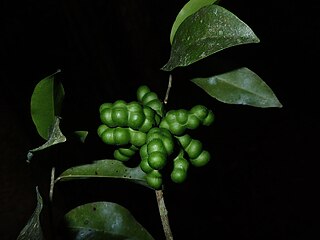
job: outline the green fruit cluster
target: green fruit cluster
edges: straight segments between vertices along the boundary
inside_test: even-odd
[[[146,180],[149,186],[155,189],[161,188],[163,181],[162,171],[167,165],[176,147],[178,147],[179,153],[173,160],[171,175],[172,182],[181,183],[185,181],[190,163],[194,166],[199,167],[206,165],[210,160],[210,156],[209,152],[203,149],[202,143],[198,140],[192,138],[186,131],[196,129],[201,125],[208,126],[212,124],[214,120],[214,115],[212,111],[201,105],[197,105],[188,110],[182,109],[165,112],[164,105],[155,92],[152,92],[148,86],[142,85],[137,90],[137,101],[133,101],[128,103],[122,100],[118,100],[113,103],[104,103],[99,107],[100,117],[102,123],[98,128],[97,132],[102,141],[107,144],[118,146],[119,148],[114,151],[114,158],[121,161],[127,161],[138,152],[140,156],[140,167],[146,174]]]
[[[205,107],[201,105],[195,105],[192,109],[188,111],[184,109],[175,110],[171,110],[167,112],[160,123],[160,127],[168,129],[172,134],[179,136],[185,133],[186,129],[194,129],[198,128],[201,124],[207,126],[211,125],[214,120],[214,116],[212,112]]]
[[[128,103],[122,100],[118,100],[113,103],[105,103],[101,105],[99,110],[100,112],[100,118],[102,123],[109,127],[128,127],[135,130],[142,132],[148,132],[151,128],[159,123],[160,117],[150,107],[144,106],[139,103],[135,101]]]
[[[157,94],[156,93],[151,91],[149,87],[145,85],[141,85],[137,90],[137,98],[140,103],[142,103],[142,105],[147,106],[154,110],[160,117],[162,117],[164,113],[164,106],[163,102],[159,99]]]

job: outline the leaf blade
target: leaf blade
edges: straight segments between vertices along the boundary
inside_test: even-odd
[[[27,162],[30,162],[31,158],[32,159],[34,151],[35,152],[40,151],[55,145],[61,143],[66,142],[67,139],[66,138],[63,134],[60,129],[60,119],[59,117],[55,117],[53,125],[48,139],[45,143],[38,147],[33,149],[29,150],[27,156]]]
[[[55,75],[61,71],[57,71],[57,72],[45,78],[38,82],[38,83],[35,87],[31,97],[30,107],[31,111],[31,116],[34,123],[39,134],[43,139],[48,140],[50,133],[52,127],[55,121],[56,116],[59,116],[61,111],[62,103],[64,96],[64,90],[63,85],[55,80]]]
[[[235,15],[226,9],[216,4],[212,4],[201,8],[201,9],[184,20],[181,24],[176,33],[172,46],[169,61],[160,69],[166,71],[170,71],[177,67],[187,66],[224,49],[239,45],[253,43],[260,43],[259,39],[248,25],[241,20]]]
[[[65,221],[72,239],[84,240],[93,239],[104,239],[117,240],[121,239],[136,240],[140,239],[151,240],[155,240],[145,228],[138,222],[136,220],[127,209],[118,204],[110,202],[94,202],[92,203],[88,203],[77,207],[68,212],[65,216]]]
[[[43,201],[37,186],[36,190],[37,196],[37,205],[32,215],[28,221],[25,227],[22,229],[17,238],[17,240],[28,240],[32,239],[37,240],[44,240],[44,238],[40,222],[40,214],[42,210],[43,206]]]
[[[277,107],[281,108],[282,105],[270,87],[256,74],[247,68],[243,67],[223,74],[207,78],[197,78],[190,80],[197,85],[205,91],[211,96],[222,102],[230,104],[237,104],[248,105],[256,107],[266,108],[271,107]]]
[[[170,43],[172,44],[175,34],[177,30],[183,21],[189,16],[193,14],[199,10],[201,8],[210,4],[217,2],[217,0],[191,0],[185,4],[178,14],[172,26],[171,32],[170,35]]]
[[[54,182],[82,179],[91,178],[113,178],[124,179],[128,181],[136,183],[150,188],[146,181],[146,174],[141,170],[140,166],[135,167],[133,168],[125,166],[121,161],[108,159],[99,160],[92,163],[74,167],[68,169],[62,173],[60,175]]]

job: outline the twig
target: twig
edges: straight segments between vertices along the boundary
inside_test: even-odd
[[[167,104],[168,102],[169,93],[172,86],[172,76],[170,73],[169,78],[169,80],[167,89],[164,101],[164,104]]]
[[[162,224],[163,228],[166,238],[166,240],[173,240],[173,236],[171,230],[169,222],[168,213],[168,212],[165,205],[163,194],[163,190],[156,190],[156,195],[159,211]]]
[[[55,167],[52,167],[51,174],[50,186],[49,197],[49,198],[52,203],[53,197],[53,193],[55,181]]]
[[[167,208],[166,208],[163,194],[163,190],[162,189],[160,190],[155,190],[157,202],[159,210],[161,220],[163,228],[165,234],[166,240],[173,240],[173,237],[169,222],[168,213]],[[169,93],[172,86],[172,76],[170,73],[169,78],[169,80],[167,89],[164,101],[163,100],[164,104],[167,104],[168,103]]]

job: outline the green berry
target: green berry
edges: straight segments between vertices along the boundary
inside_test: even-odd
[[[210,110],[208,113],[208,114],[204,120],[203,119],[203,124],[204,126],[208,126],[212,124],[214,121],[214,115],[212,111]]]
[[[100,114],[104,109],[108,108],[111,108],[112,107],[112,103],[104,103],[100,105],[99,110]]]
[[[183,157],[179,156],[175,158],[174,161],[174,167],[172,168],[177,169],[181,169],[185,171],[186,173],[189,167],[189,162]]]
[[[101,122],[105,124],[109,127],[115,127],[118,125],[113,121],[112,116],[112,108],[105,108],[101,111],[100,116],[100,118]]]
[[[197,105],[193,107],[192,107],[189,112],[192,114],[193,114],[202,121],[208,114],[208,110],[205,106],[201,105]]]
[[[136,146],[133,145],[129,148],[120,148],[114,151],[114,158],[121,161],[126,161],[130,159],[135,153],[138,149]]]
[[[176,183],[182,183],[186,180],[187,176],[187,174],[183,169],[177,168],[172,171],[170,176],[171,176],[172,181]]]
[[[202,143],[198,140],[192,139],[192,140],[186,148],[185,146],[185,151],[186,151],[190,158],[195,158],[199,156],[202,151]]]
[[[118,107],[122,108],[126,108],[127,104],[124,100],[117,100],[113,103],[112,108],[117,108]]]
[[[116,129],[115,127],[113,134],[115,145],[122,145],[129,144],[130,142],[131,137],[128,129],[124,128],[117,127]]]
[[[139,130],[143,124],[146,118],[142,111],[129,111],[128,120],[128,124],[132,129]]]
[[[161,173],[157,170],[152,170],[151,172],[147,174],[146,179],[147,182],[149,186],[155,189],[160,189],[162,185],[162,177]]]
[[[192,159],[190,157],[190,160],[191,164],[197,167],[201,167],[205,165],[209,162],[211,157],[209,152],[205,150],[203,150],[200,155],[196,158]]]
[[[120,127],[124,127],[128,126],[128,111],[126,107],[121,107],[116,108],[113,108],[112,111],[111,117],[113,122],[117,124],[116,125]]]
[[[199,127],[200,123],[199,117],[198,119],[197,116],[193,114],[189,114],[187,124],[187,128],[190,129],[195,129]]]
[[[137,90],[137,97],[138,101],[142,102],[143,97],[149,92],[150,92],[150,90],[148,86],[144,85],[140,86]]]
[[[177,122],[183,125],[187,123],[188,117],[189,114],[187,110],[183,109],[180,109],[176,111],[175,114]]]
[[[186,134],[182,136],[176,136],[176,138],[177,138],[181,145],[184,149],[187,148],[187,147],[190,143],[192,141],[192,137],[191,139],[190,135]]]
[[[157,100],[158,98],[157,94],[154,92],[149,92],[147,93],[143,96],[141,100],[144,105],[149,105],[147,104],[154,100]]]
[[[171,129],[169,129],[171,133],[178,136],[183,134],[185,132],[186,128],[186,127],[182,125],[178,122],[171,122],[173,123],[169,124],[169,128]]]
[[[148,141],[147,146],[148,153],[151,153],[156,151],[165,152],[166,154],[166,150],[164,145],[162,141],[163,140],[159,138],[155,138],[150,141]]]
[[[97,130],[97,133],[100,138],[101,136],[106,129],[107,131],[108,127],[105,125],[103,124],[99,126]]]
[[[135,101],[132,101],[128,103],[127,106],[128,111],[133,112],[140,112],[142,109],[142,105],[139,103]]]
[[[129,129],[130,136],[130,140],[131,144],[132,144],[137,147],[140,147],[145,144],[146,140],[146,134],[143,132],[137,131],[129,128],[128,131]]]
[[[162,152],[158,151],[157,151],[149,154],[148,158],[148,162],[151,168],[158,170],[162,169],[166,164],[167,158],[166,154]]]
[[[113,145],[117,143],[115,142],[114,138],[114,134],[113,129],[107,128],[106,127],[105,131],[102,132],[100,136],[102,140],[104,143]]]
[[[140,164],[140,168],[146,173],[150,173],[153,169],[154,168],[151,168],[148,162],[148,156],[149,158],[147,150],[147,144],[143,145],[140,149],[140,152],[139,150],[141,160]]]

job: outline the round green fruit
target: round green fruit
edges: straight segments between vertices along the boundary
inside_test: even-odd
[[[186,170],[185,172],[183,169],[177,168],[178,169],[174,169],[171,173],[171,178],[173,182],[178,183],[182,183],[186,180],[187,176]]]

